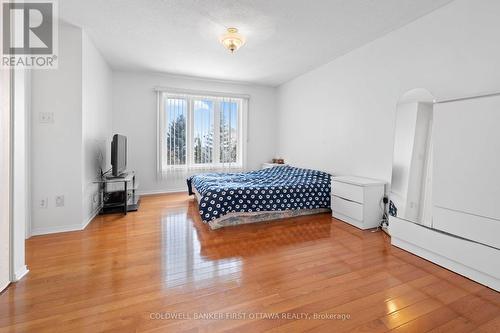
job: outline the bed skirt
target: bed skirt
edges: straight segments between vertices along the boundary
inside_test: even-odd
[[[301,209],[277,211],[246,212],[241,212],[229,213],[217,219],[207,222],[212,230],[218,229],[224,227],[268,221],[276,220],[279,219],[296,217],[331,212],[330,208],[319,208],[315,209]]]

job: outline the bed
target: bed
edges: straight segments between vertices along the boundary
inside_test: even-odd
[[[203,222],[208,224],[212,230],[224,227],[305,215],[324,213],[330,211],[331,174],[315,170],[304,169],[288,166],[283,166],[242,173],[208,173],[191,176],[187,180],[189,195],[195,195],[198,202],[200,216]]]

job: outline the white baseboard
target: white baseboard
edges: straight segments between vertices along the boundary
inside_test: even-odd
[[[165,194],[180,193],[186,192],[187,194],[187,188],[185,187],[181,187],[183,188],[178,188],[166,190],[162,190],[148,191],[147,190],[143,191],[138,191],[137,194],[142,196],[153,195]]]
[[[74,231],[78,231],[82,230],[82,224],[72,224],[74,225],[56,226],[44,227],[38,228],[34,228],[31,233],[32,236],[42,235],[49,234],[57,233]]]
[[[395,218],[391,218],[390,224],[391,244],[453,271],[470,279],[487,286],[495,290],[500,291],[500,266],[496,264],[500,261],[500,251],[496,249],[447,234],[413,223]]]
[[[11,281],[7,280],[3,281],[0,281],[0,293],[10,285]]]
[[[84,230],[93,219],[99,214],[100,208],[99,206],[91,215],[87,220],[82,223],[81,230]]]
[[[23,265],[22,267],[17,270],[14,274],[14,281],[12,282],[16,282],[22,279],[29,271],[26,265]]]

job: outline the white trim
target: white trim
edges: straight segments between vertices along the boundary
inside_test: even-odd
[[[83,221],[81,230],[84,230],[99,214],[101,207],[98,207],[90,216],[86,221]]]
[[[232,164],[228,166],[224,163],[220,163],[195,164],[191,164],[191,166],[187,167],[184,165],[173,165],[163,170],[164,172],[168,171],[175,170],[179,171],[186,170],[186,172],[192,171],[215,172],[219,171],[222,172],[228,169],[243,169],[243,166],[238,164]]]
[[[54,226],[38,228],[33,228],[32,231],[32,236],[44,235],[49,234],[65,232],[78,231],[84,230],[82,224],[72,224],[74,225],[58,226]]]
[[[7,69],[9,72],[9,107],[7,119],[8,125],[7,142],[8,168],[7,172],[8,176],[8,213],[7,211],[9,228],[8,252],[9,260],[9,276],[10,282],[14,280],[15,245],[14,243],[15,239],[14,234],[14,183],[14,118],[15,114],[14,105],[15,101],[14,90],[15,86],[14,75],[14,69]]]
[[[11,283],[13,281],[8,280],[7,279],[3,285],[0,285],[0,293],[7,289],[7,288]]]
[[[14,273],[13,282],[16,282],[20,280],[29,273],[29,270],[26,265],[24,265]]]
[[[3,89],[0,92],[0,143],[0,181],[2,189],[0,196],[0,229],[2,229],[0,242],[1,246],[0,253],[1,257],[0,272],[0,292],[7,288],[13,279],[14,252],[13,249],[13,207],[12,203],[13,191],[13,176],[12,178],[13,155],[12,128],[13,130],[12,111],[13,110],[12,103],[12,69],[0,70],[0,87]],[[0,8],[0,14],[2,13]]]
[[[31,124],[32,126],[31,103],[32,73],[30,69],[26,69],[25,86],[25,106],[26,136],[25,140],[26,144],[25,157],[27,171],[26,174],[26,191],[27,195],[26,200],[26,215],[25,238],[27,239],[32,236],[32,198],[31,194],[32,172],[31,156],[32,144],[31,139],[32,141]]]
[[[168,190],[162,190],[142,191],[138,191],[137,194],[141,196],[155,195],[164,194],[183,193],[187,193],[187,187],[183,187],[181,188],[176,188]]]
[[[248,113],[249,97],[240,95],[229,94],[217,92],[201,92],[198,94],[194,91],[182,90],[171,88],[156,88],[157,108],[157,150],[156,154],[157,170],[157,180],[161,181],[166,179],[169,173],[176,170],[180,171],[184,171],[186,176],[194,170],[198,171],[227,170],[243,170],[246,168],[247,154],[248,130]],[[168,161],[165,161],[165,139],[162,134],[165,132],[168,121],[165,110],[165,103],[168,98],[185,100],[187,103],[186,125],[187,129],[186,142],[186,164],[182,165],[168,165]],[[214,115],[214,158],[211,164],[194,164],[192,145],[193,135],[193,102],[199,99],[207,99],[213,101],[214,105],[213,113]],[[220,129],[218,125],[220,122],[220,104],[229,99],[231,103],[234,99],[238,106],[238,122],[237,127],[238,137],[237,158],[237,162],[220,163]]]

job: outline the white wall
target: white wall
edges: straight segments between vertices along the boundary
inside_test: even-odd
[[[392,158],[395,114],[397,101],[408,90],[418,87],[427,88],[439,99],[500,90],[500,45],[497,41],[500,34],[500,21],[498,17],[500,2],[495,0],[458,0],[414,22],[321,67],[307,73],[279,87],[278,92],[279,118],[279,154],[293,164],[327,170],[339,174],[352,174],[383,179],[390,182]]]
[[[82,30],[62,23],[59,28],[59,67],[55,70],[34,70],[32,74],[32,126],[31,149],[32,223],[32,234],[42,234],[56,231],[73,230],[81,225],[82,217],[82,81]],[[39,123],[39,116],[40,112],[52,112],[54,116],[54,123]],[[65,207],[55,207],[55,199],[56,195],[65,195]],[[42,199],[48,199],[48,208],[40,208],[39,204]]]
[[[106,149],[110,141],[112,108],[111,103],[112,98],[111,93],[112,73],[108,65],[87,35],[79,28],[61,22],[59,29],[59,67],[55,70],[37,70],[32,72],[32,129],[31,146],[32,228],[33,235],[72,230],[79,230],[85,227],[94,215],[99,204],[98,187],[91,182],[99,175],[100,166],[105,167],[101,162],[105,160]],[[55,115],[53,123],[40,123],[39,118],[41,112],[51,112]],[[64,195],[64,207],[56,207],[56,199],[57,195]],[[40,208],[41,199],[48,199],[48,208]]]
[[[99,206],[100,199],[98,186],[92,182],[99,176],[101,168],[105,169],[110,163],[109,159],[112,125],[112,71],[102,56],[86,33],[84,31],[82,41],[82,129],[83,151],[83,181],[82,185],[83,197],[83,223],[86,224],[94,217]]]
[[[209,80],[205,80],[151,73],[113,72],[113,132],[128,136],[128,169],[135,169],[140,186],[140,191],[144,193],[176,191],[186,191],[185,180],[174,180],[158,181],[156,175],[156,96],[153,90],[155,86],[161,86],[181,89],[185,89],[246,94],[250,95],[249,110],[247,157],[247,168],[252,169],[259,168],[260,164],[274,158],[276,150],[276,126],[275,88],[263,86],[238,84]]]

